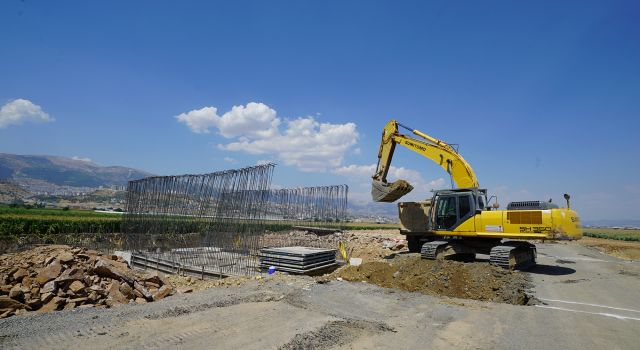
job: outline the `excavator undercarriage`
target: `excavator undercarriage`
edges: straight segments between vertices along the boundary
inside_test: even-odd
[[[488,254],[490,263],[508,269],[512,269],[526,270],[536,265],[536,250],[535,245],[524,241],[508,241],[504,242],[496,241],[472,241],[468,242],[460,239],[450,239],[448,240],[436,240],[424,243],[421,248],[420,252],[423,259],[436,260],[452,260],[468,262],[474,262],[477,253]]]

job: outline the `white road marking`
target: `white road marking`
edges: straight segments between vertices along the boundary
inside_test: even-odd
[[[544,256],[544,258],[554,259],[565,260],[573,261],[574,260],[582,261],[595,262],[612,262],[614,261],[610,261],[601,259],[590,258],[580,257],[562,257],[548,256]]]
[[[624,316],[615,314],[607,313],[603,313],[591,312],[579,310],[570,309],[558,307],[542,305],[535,305],[535,307],[549,309],[559,310],[564,311],[568,311],[578,313],[582,313],[610,317],[615,318],[621,320],[633,320],[640,321],[640,318]]]
[[[606,308],[617,310],[633,312],[638,313],[640,313],[640,310],[631,309],[615,307],[598,304],[585,303],[572,301],[569,301],[553,299],[538,298],[538,299],[543,301],[554,302],[570,304],[584,305],[588,306]]]

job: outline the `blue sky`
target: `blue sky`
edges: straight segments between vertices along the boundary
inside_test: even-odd
[[[348,183],[354,201],[366,201],[371,165],[375,163],[381,128],[391,117],[448,142],[460,144],[461,154],[473,165],[482,186],[497,194],[503,206],[510,200],[547,199],[562,203],[562,193],[572,193],[574,206],[584,219],[640,219],[639,111],[640,107],[640,4],[636,1],[515,2],[511,1],[419,1],[415,2],[335,1],[311,2],[289,1],[186,1],[182,2],[154,1],[6,1],[0,2],[0,108],[0,152],[85,157],[104,165],[126,165],[159,174],[200,173],[270,160],[279,163],[273,182],[286,187]],[[448,186],[449,180],[438,167],[404,149],[398,149],[393,176],[405,176],[419,185],[407,199],[428,198],[428,188]]]

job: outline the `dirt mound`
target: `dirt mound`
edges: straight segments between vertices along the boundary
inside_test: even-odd
[[[164,276],[157,274],[142,274],[134,272],[121,258],[82,248],[76,248],[61,246],[44,246],[13,254],[0,255],[0,318],[17,315],[36,310],[43,312],[80,307],[111,307],[119,304],[134,303],[144,303],[160,299],[175,293],[175,288]]]
[[[590,247],[593,247],[606,254],[627,260],[640,260],[640,242],[634,241],[625,241],[588,237],[584,237],[578,241],[574,241],[565,244],[578,244]]]
[[[529,303],[531,298],[527,291],[531,287],[530,283],[524,274],[517,272],[505,270],[485,263],[464,263],[448,260],[438,261],[421,259],[416,253],[405,256],[398,256],[388,262],[377,261],[371,262],[366,262],[359,266],[346,266],[318,279],[321,282],[340,278],[344,280],[357,282],[364,281],[387,288],[392,288],[427,294],[470,299],[508,303],[522,305]]]

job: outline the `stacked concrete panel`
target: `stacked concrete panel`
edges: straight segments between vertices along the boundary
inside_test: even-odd
[[[295,247],[265,248],[261,249],[259,254],[260,262],[260,268],[267,269],[273,266],[278,271],[300,274],[307,274],[327,269],[336,265],[336,251],[332,249],[328,249],[307,247],[293,246]]]

